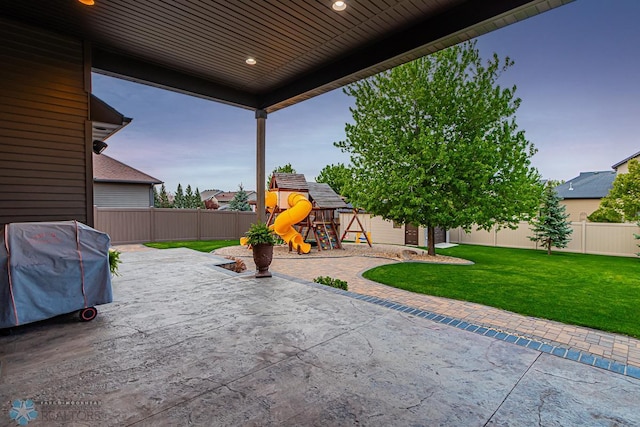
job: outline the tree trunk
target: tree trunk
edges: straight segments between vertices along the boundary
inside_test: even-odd
[[[435,227],[433,226],[429,226],[427,227],[428,251],[428,255],[434,256],[436,255],[435,250]]]
[[[550,240],[548,240],[547,247],[547,255],[551,255],[552,254],[551,250],[552,248],[552,241]]]

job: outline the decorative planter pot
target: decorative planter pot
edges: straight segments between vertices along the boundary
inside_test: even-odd
[[[258,278],[272,277],[272,275],[268,269],[272,261],[273,253],[273,245],[269,244],[259,244],[253,246],[253,258],[256,265],[257,271],[255,277]]]

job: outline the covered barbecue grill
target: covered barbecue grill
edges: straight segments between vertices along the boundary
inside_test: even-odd
[[[5,225],[0,236],[0,328],[7,328],[79,311],[80,319],[85,321],[92,320],[98,312],[94,306],[112,302],[112,292],[108,250],[110,245],[110,239],[108,235],[76,221],[52,222],[14,223]]]

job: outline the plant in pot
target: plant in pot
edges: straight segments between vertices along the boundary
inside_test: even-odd
[[[245,233],[246,239],[243,239],[244,242],[252,247],[253,257],[257,270],[255,277],[257,278],[272,277],[272,275],[268,269],[273,257],[273,247],[276,242],[276,239],[271,229],[264,223],[259,221],[259,222],[252,224],[247,232]]]

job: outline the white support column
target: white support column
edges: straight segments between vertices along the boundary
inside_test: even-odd
[[[266,217],[265,202],[265,187],[266,177],[265,173],[266,129],[267,111],[260,109],[255,112],[257,124],[256,162],[256,190],[257,196],[256,205],[258,221],[265,222]]]

